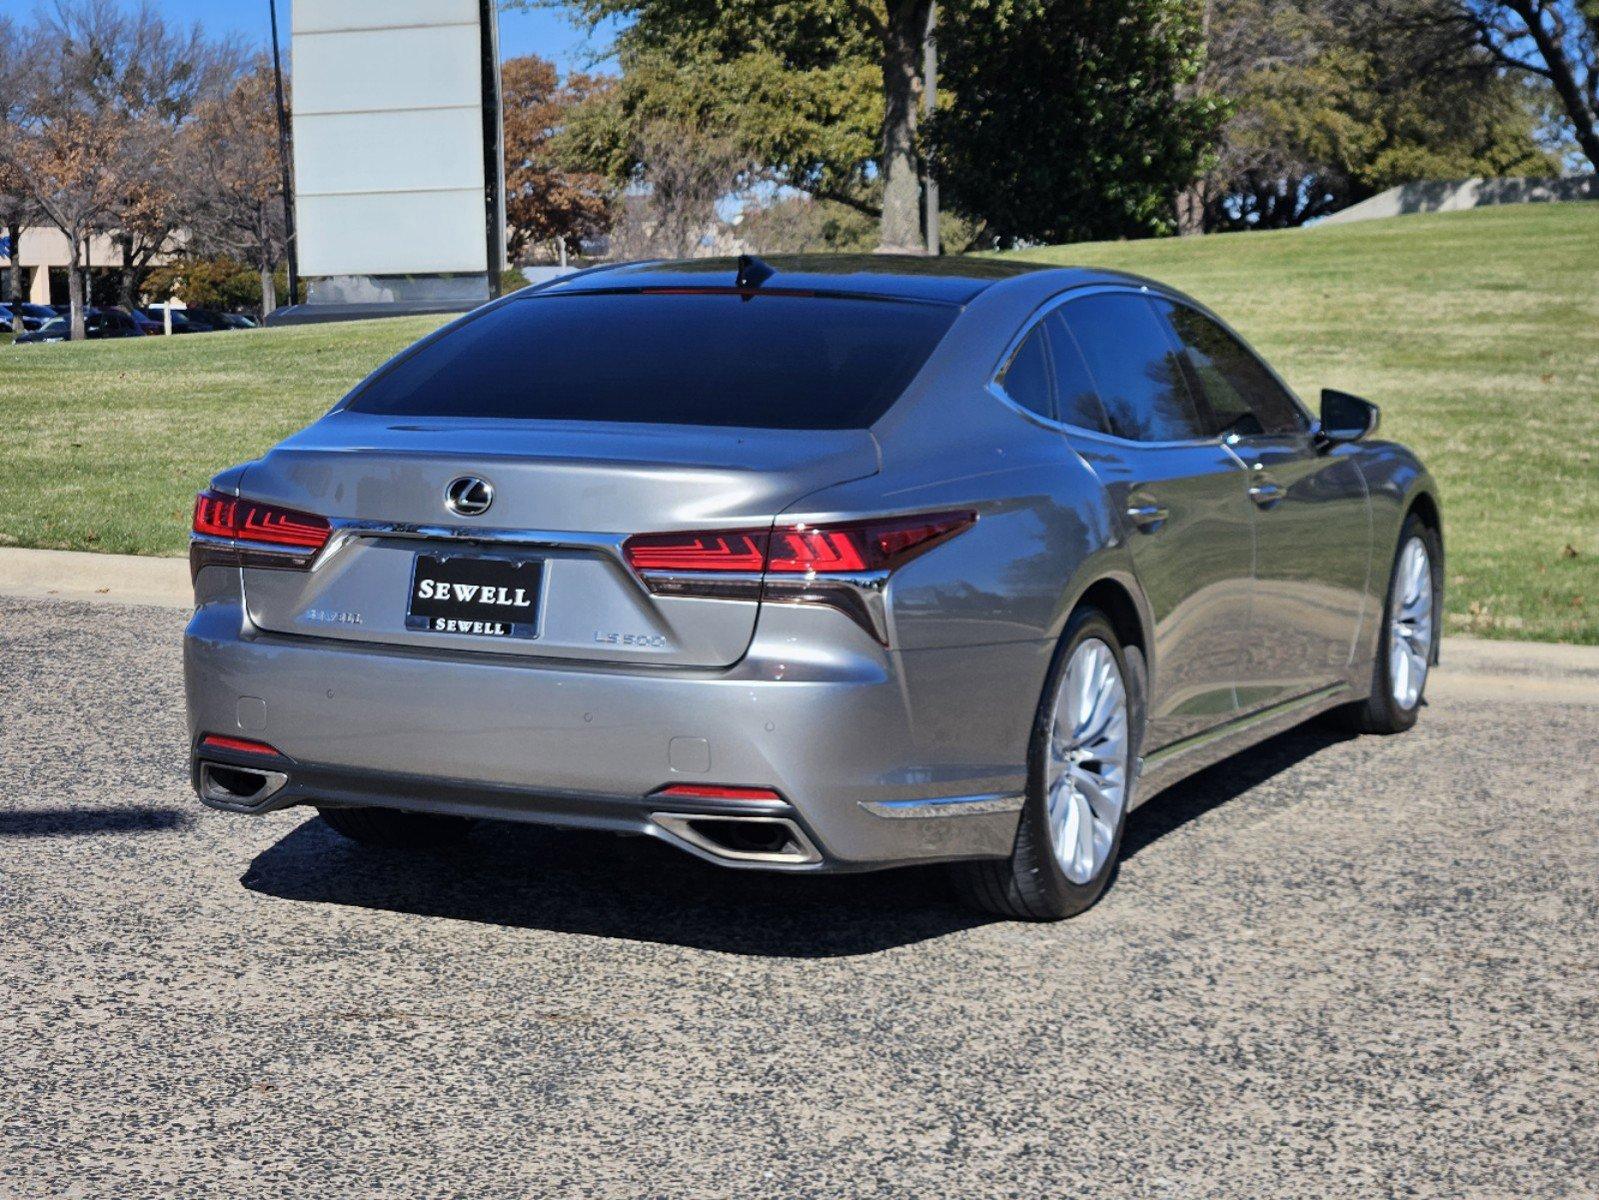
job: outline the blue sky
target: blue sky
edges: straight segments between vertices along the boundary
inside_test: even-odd
[[[500,16],[502,53],[506,58],[534,52],[554,60],[563,71],[571,68],[590,69],[590,59],[595,49],[603,49],[603,41],[596,42],[559,12],[543,11],[505,13]],[[154,0],[157,9],[172,20],[187,24],[198,21],[210,34],[235,34],[253,44],[265,47],[269,39],[268,0]],[[280,32],[287,52],[291,0],[278,0]],[[0,7],[22,9],[33,6],[25,0],[0,0]],[[119,0],[130,6],[137,0]]]

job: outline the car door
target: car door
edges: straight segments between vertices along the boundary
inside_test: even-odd
[[[1371,518],[1365,481],[1348,448],[1323,449],[1315,441],[1309,416],[1271,370],[1238,338],[1219,323],[1193,307],[1163,299],[1156,302],[1183,346],[1194,384],[1208,406],[1213,427],[1248,472],[1255,554],[1245,677],[1239,688],[1240,711],[1247,712],[1317,690],[1346,677],[1363,616],[1371,549]]]
[[[1154,622],[1149,668],[1147,750],[1158,750],[1234,718],[1252,579],[1251,517],[1244,472],[1236,457],[1208,432],[1171,336],[1145,294],[1129,290],[1102,290],[1068,300],[1045,317],[1060,415],[1072,445],[1101,479],[1109,492]]]

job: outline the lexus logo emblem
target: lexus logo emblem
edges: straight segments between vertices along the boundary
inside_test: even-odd
[[[462,476],[451,481],[445,490],[445,503],[447,508],[455,514],[468,517],[479,516],[488,510],[492,504],[494,496],[494,486],[485,479],[474,476]]]

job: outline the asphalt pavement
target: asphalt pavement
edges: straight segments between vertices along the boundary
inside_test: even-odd
[[[1599,1189],[1599,673],[1563,669],[1562,655],[1501,653],[1489,670],[1444,666],[1417,731],[1396,738],[1356,737],[1309,725],[1169,791],[1131,817],[1120,875],[1103,901],[1079,920],[1048,926],[996,922],[958,907],[936,870],[811,879],[722,871],[647,840],[483,826],[462,847],[439,853],[378,852],[346,844],[304,809],[251,819],[202,810],[187,787],[177,610],[0,598],[0,1197],[284,1196],[1594,1197]]]

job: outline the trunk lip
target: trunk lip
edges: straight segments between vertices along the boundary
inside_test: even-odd
[[[763,450],[790,449],[801,462],[855,448],[872,456],[874,474],[882,469],[881,445],[873,427],[834,429],[775,428],[759,426],[699,425],[665,422],[623,422],[491,417],[405,417],[355,412],[340,407],[280,442],[252,466],[263,465],[277,453],[373,454],[423,459],[466,455],[487,460],[542,461],[564,464],[652,464],[675,467],[770,472],[775,464],[752,457]],[[541,439],[537,446],[484,448],[452,445],[441,435],[487,436],[496,434],[517,434]],[[410,439],[424,436],[440,439],[424,443]],[[581,439],[593,439],[592,447],[577,445]]]

